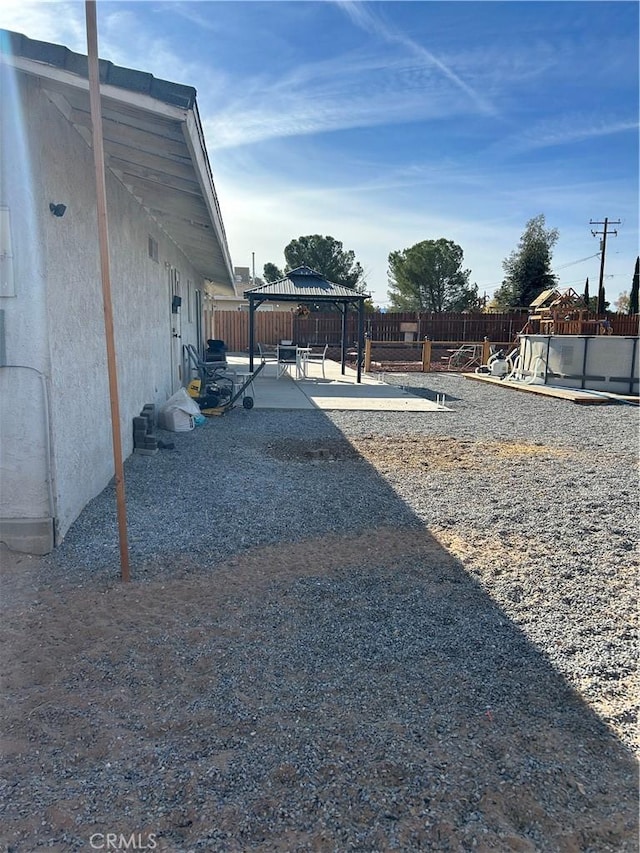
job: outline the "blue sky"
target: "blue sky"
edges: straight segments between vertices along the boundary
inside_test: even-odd
[[[284,246],[293,238],[310,233],[330,234],[354,252],[365,269],[375,303],[387,304],[387,254],[425,239],[451,238],[462,247],[472,280],[490,297],[503,277],[502,260],[515,248],[528,219],[544,212],[548,226],[560,229],[553,262],[561,284],[582,291],[587,275],[594,294],[599,274],[598,239],[591,236],[589,220],[621,219],[617,237],[608,239],[605,287],[610,301],[629,288],[638,247],[638,5],[634,2],[238,2],[109,2],[98,0],[99,55],[120,64],[195,87],[234,265],[249,266],[254,251],[257,275],[268,260],[282,266]],[[0,1],[0,26],[86,53],[84,2]]]

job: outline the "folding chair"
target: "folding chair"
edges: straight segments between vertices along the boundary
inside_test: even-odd
[[[328,349],[328,344],[326,344],[322,351],[314,353],[312,348],[307,354],[306,352],[305,357],[307,364],[312,363],[317,363],[321,364],[323,378],[326,378],[325,373],[325,362],[326,356]]]
[[[279,370],[277,346],[268,346],[258,343],[258,348],[260,360],[266,364],[273,364],[276,369],[276,376]]]
[[[278,371],[277,378],[280,378],[287,370],[289,366],[294,365],[297,371],[298,364],[297,347],[294,345],[278,345],[277,350],[277,355]]]

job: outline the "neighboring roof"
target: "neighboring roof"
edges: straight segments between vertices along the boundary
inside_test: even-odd
[[[265,284],[243,292],[246,299],[250,296],[265,299],[278,299],[284,301],[299,301],[308,300],[313,301],[356,300],[369,298],[369,294],[363,294],[348,287],[326,280],[321,274],[304,265],[290,271],[286,276],[272,283]]]
[[[106,166],[134,196],[167,234],[182,250],[199,273],[234,293],[234,275],[225,232],[207,153],[196,101],[196,90],[192,87],[158,79],[150,74],[122,67],[100,59],[99,63],[105,158]],[[0,30],[0,58],[20,72],[37,78],[48,97],[88,144],[92,144],[87,57],[59,45],[29,39],[21,34]]]
[[[561,290],[555,289],[549,289],[544,291],[530,304],[529,308],[540,309],[549,309],[559,307],[563,307],[574,304],[582,299],[570,286]]]

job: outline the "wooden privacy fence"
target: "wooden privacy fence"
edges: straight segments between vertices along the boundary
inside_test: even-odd
[[[272,346],[283,340],[291,340],[299,344],[340,346],[342,331],[342,318],[338,312],[313,313],[306,317],[300,317],[289,311],[263,311],[257,310],[254,315],[254,339],[256,343]],[[214,311],[211,315],[210,325],[211,333],[206,336],[224,340],[229,351],[242,352],[248,351],[249,332],[249,315],[247,311]],[[349,312],[347,316],[347,346],[354,346],[357,341],[357,313]]]
[[[229,352],[247,352],[249,337],[249,315],[247,311],[213,311],[211,317],[211,338],[224,340]],[[291,312],[280,311],[276,312],[268,311],[256,311],[254,317],[255,342],[272,346],[283,340],[297,340],[294,336],[293,316]]]
[[[498,314],[470,313],[424,313],[407,312],[403,313],[377,313],[366,316],[365,329],[373,340],[380,341],[422,340],[427,337],[434,341],[477,341],[487,337],[492,340],[514,340],[517,334],[521,332],[527,321],[527,313],[502,313]]]
[[[527,313],[484,314],[395,312],[365,314],[365,334],[375,342],[406,342],[420,345],[425,338],[440,342],[457,343],[482,341],[485,337],[494,342],[505,341],[513,343],[526,326],[527,333],[540,333],[540,320],[528,320]],[[292,311],[269,311],[257,310],[254,315],[256,344],[274,345],[283,340],[291,340],[299,344],[339,346],[341,341],[341,316],[339,312],[313,312],[306,317],[299,317]],[[248,352],[249,326],[249,315],[247,311],[228,311],[216,310],[206,316],[206,337],[224,340],[230,352]],[[598,332],[598,321],[608,319],[615,335],[638,335],[638,316],[585,314],[581,320],[583,333]],[[357,313],[349,312],[347,316],[347,346],[355,347],[357,339]],[[559,322],[555,334],[577,334],[574,321],[567,321],[564,326]]]
[[[377,341],[420,341],[427,337],[436,340],[450,341],[481,340],[485,337],[495,340],[513,340],[526,324],[526,314],[492,314],[382,313],[365,314],[365,335]],[[273,346],[282,339],[302,344],[339,346],[341,341],[341,315],[337,312],[313,312],[306,317],[299,317],[291,311],[258,311],[254,314],[255,342]],[[249,316],[247,311],[218,311],[211,312],[207,319],[206,337],[224,340],[229,351],[243,352],[248,350],[249,328]],[[347,346],[355,346],[357,339],[357,313],[349,312],[347,316]]]

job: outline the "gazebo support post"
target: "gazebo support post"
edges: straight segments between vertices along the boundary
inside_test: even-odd
[[[347,319],[348,303],[345,303],[339,306],[342,314],[341,339],[341,374],[345,375],[346,357],[346,346],[347,324]]]
[[[362,363],[364,339],[364,303],[363,299],[358,299],[358,344],[357,348],[358,352],[357,375],[357,383],[361,382]]]
[[[253,296],[249,294],[249,369],[251,373],[253,373],[254,367],[254,321],[255,301]]]

